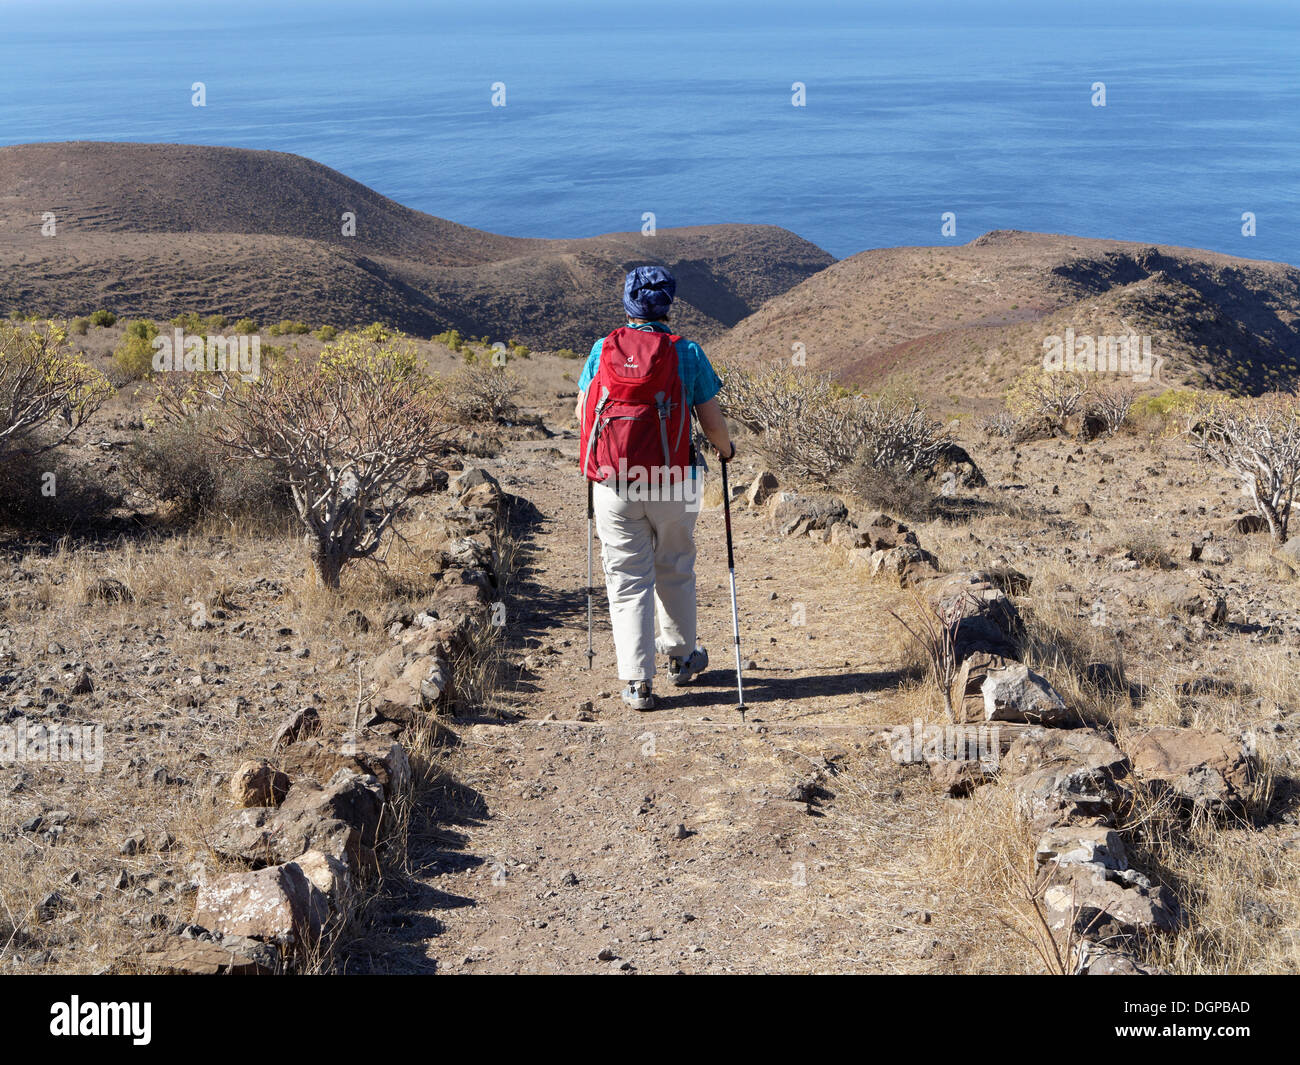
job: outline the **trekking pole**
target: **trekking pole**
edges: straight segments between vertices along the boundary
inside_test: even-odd
[[[588,479],[587,506],[587,614],[588,646],[587,650],[588,670],[591,670],[594,657],[593,642],[593,610],[592,603],[593,591],[592,530],[594,515],[594,483]]]
[[[746,708],[744,704],[740,641],[736,589],[734,554],[731,518],[730,497],[727,468],[730,460],[723,457],[720,462],[721,466],[728,567],[729,572],[738,695],[738,707],[743,721]]]

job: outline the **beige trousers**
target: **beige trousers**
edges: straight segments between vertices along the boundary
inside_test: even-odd
[[[626,682],[649,680],[655,676],[655,651],[674,657],[687,657],[695,647],[697,631],[694,530],[699,504],[681,500],[632,500],[601,484],[594,485],[594,514],[599,535],[620,679]],[[659,639],[654,636],[657,616]]]

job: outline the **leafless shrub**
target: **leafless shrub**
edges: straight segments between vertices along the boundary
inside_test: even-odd
[[[1105,428],[1106,435],[1111,436],[1118,432],[1128,420],[1136,397],[1136,392],[1133,388],[1122,385],[1114,385],[1091,394],[1089,399],[1087,409],[1101,420]]]
[[[210,438],[235,453],[276,464],[288,481],[297,514],[313,539],[313,564],[325,588],[338,588],[341,570],[348,561],[375,556],[410,494],[410,474],[417,463],[428,459],[447,430],[443,403],[433,382],[419,367],[411,350],[350,335],[323,350],[317,365],[294,359],[255,381],[242,381],[233,376],[194,375],[195,380],[162,388],[159,401],[168,420],[179,424],[198,411],[208,415],[197,423]]]
[[[1288,537],[1290,514],[1300,476],[1300,396],[1293,394],[1275,394],[1253,399],[1213,399],[1200,404],[1190,419],[1189,440],[1202,457],[1241,479],[1244,490],[1268,524],[1272,540],[1283,543]]]
[[[275,463],[229,453],[226,449],[210,447],[211,434],[202,423],[215,415],[208,410],[179,422],[167,422],[132,442],[125,455],[124,471],[136,486],[171,506],[174,519],[189,521],[218,516],[228,520],[247,518],[282,520],[295,512],[287,481]]]
[[[915,522],[928,521],[935,517],[938,508],[936,496],[928,484],[921,478],[907,475],[891,470],[855,463],[838,478],[842,488],[870,506]]]
[[[782,468],[831,484],[856,464],[911,475],[931,468],[948,439],[945,431],[914,399],[855,395],[836,385],[828,376],[811,374],[782,366],[754,373],[734,368],[727,371],[721,401],[725,414],[763,436],[763,448]]]
[[[460,421],[467,423],[489,422],[494,423],[513,419],[517,413],[516,399],[523,389],[523,380],[518,374],[504,366],[468,367],[459,370],[446,387],[446,399],[451,410]]]
[[[1118,546],[1119,550],[1144,567],[1154,569],[1167,569],[1173,567],[1174,563],[1170,552],[1165,544],[1149,533],[1136,533],[1123,539]]]
[[[1007,897],[1020,904],[1022,922],[1028,926],[1027,930],[1014,921],[999,916],[1000,924],[1034,951],[1051,975],[1072,975],[1078,970],[1077,959],[1080,955],[1081,942],[1076,928],[1080,909],[1072,897],[1063,935],[1053,932],[1044,895],[1052,882],[1035,868],[1035,860],[1031,855],[1028,872],[1023,872],[1010,863],[1005,868],[1005,890]]]
[[[1000,411],[982,418],[979,423],[979,430],[989,437],[1010,438],[1014,435],[1017,423],[1015,417],[1008,411]]]
[[[1039,370],[1030,370],[1015,381],[1008,392],[1007,409],[1020,422],[1045,420],[1058,429],[1072,415],[1084,409],[1091,387],[1091,382],[1087,374],[1073,371],[1046,372]]]
[[[912,603],[913,620],[911,624],[893,610],[889,612],[906,632],[923,656],[929,677],[941,696],[948,721],[957,722],[956,706],[963,704],[968,664],[964,667],[957,654],[957,636],[964,617],[965,602],[959,597],[945,604],[933,604],[919,594],[915,594]]]

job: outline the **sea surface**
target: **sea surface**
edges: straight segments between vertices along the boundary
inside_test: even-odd
[[[725,222],[771,223],[789,228],[840,257],[879,246],[963,243],[990,229],[1013,228],[1183,245],[1300,264],[1300,2],[980,2],[601,3],[439,2],[187,3],[0,1],[0,144],[82,139],[201,143],[282,150],[314,158],[407,205],[468,225],[523,236],[580,236],[640,229],[647,211],[659,227]],[[206,107],[192,106],[194,82],[205,85]],[[493,106],[493,84],[504,85],[505,106]],[[1255,216],[1255,236],[1242,234],[1245,212]],[[793,106],[795,82],[804,85],[805,106]],[[1105,106],[1094,106],[1097,82],[1105,84]],[[943,232],[944,212],[955,214],[955,232]]]

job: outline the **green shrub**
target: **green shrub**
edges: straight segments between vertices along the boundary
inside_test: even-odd
[[[310,332],[310,327],[306,322],[286,319],[269,327],[267,331],[270,336],[291,335],[300,335]]]
[[[98,309],[90,315],[90,323],[95,326],[100,327],[111,327],[116,323],[117,317],[114,313],[103,309]]]
[[[124,330],[124,336],[147,340],[151,340],[159,334],[159,326],[154,322],[147,319],[129,321]]]
[[[149,377],[152,373],[154,349],[152,343],[159,331],[158,326],[150,320],[137,320],[129,323],[113,355],[113,363],[124,381],[140,380]]]
[[[379,322],[374,322],[355,331],[355,335],[362,340],[376,344],[384,344],[394,338],[404,338],[405,334],[394,328]]]
[[[465,346],[465,342],[458,330],[452,329],[436,335],[432,339],[433,341],[441,344],[454,352],[461,352]]]
[[[229,323],[228,319],[224,314],[217,313],[211,315],[206,319],[204,333],[218,333],[225,329]]]
[[[1139,398],[1132,404],[1131,413],[1138,417],[1158,417],[1164,419],[1177,415],[1187,413],[1194,409],[1198,400],[1198,394],[1192,389],[1169,389],[1157,395]]]
[[[72,320],[70,324],[70,328],[71,332],[77,335],[87,335],[91,322],[89,317],[79,317]]]
[[[0,326],[0,465],[4,465],[15,453],[42,454],[67,441],[80,426],[93,417],[112,392],[109,382],[80,355],[69,350],[67,331],[51,321],[34,327]]]
[[[323,342],[331,342],[337,338],[338,332],[336,328],[330,325],[323,325],[312,334],[318,339]]]
[[[554,353],[562,359],[575,360],[583,358],[583,355],[569,348],[561,348]]]
[[[193,334],[200,334],[204,332],[204,322],[195,312],[187,312],[171,318],[170,324],[183,329],[187,332]]]
[[[259,332],[259,324],[255,319],[244,317],[235,322],[234,327],[234,331],[239,334],[246,335],[250,335]]]
[[[1188,428],[1190,422],[1195,416],[1203,397],[1195,389],[1169,389],[1159,394],[1135,399],[1130,409],[1126,425],[1135,433],[1152,437],[1165,436],[1180,432]]]

